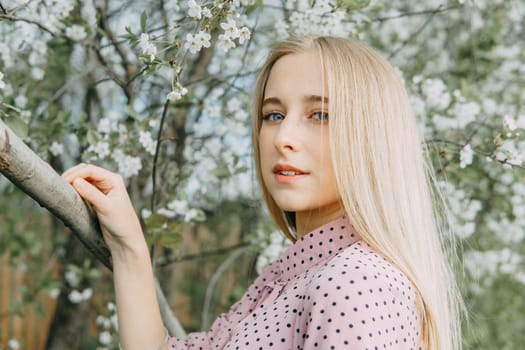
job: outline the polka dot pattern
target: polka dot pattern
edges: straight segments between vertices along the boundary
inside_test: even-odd
[[[302,237],[277,260],[265,269],[239,301],[227,313],[220,316],[214,323],[209,332],[192,333],[185,339],[170,338],[169,349],[263,349],[290,350],[313,349],[421,349],[421,318],[416,303],[414,288],[404,274],[361,241],[346,218],[340,218],[325,225]]]

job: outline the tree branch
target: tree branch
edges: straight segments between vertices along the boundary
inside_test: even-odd
[[[4,123],[0,120],[0,171],[12,182],[62,221],[70,228],[92,254],[111,270],[110,252],[101,235],[95,215],[74,190],[50,165],[41,159],[14,134]]]

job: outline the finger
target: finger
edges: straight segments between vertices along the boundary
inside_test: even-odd
[[[91,204],[97,212],[104,212],[106,207],[107,199],[105,195],[94,186],[82,178],[78,177],[71,183],[75,189],[81,197]]]
[[[81,163],[68,169],[61,174],[62,177],[67,177],[71,174],[75,172],[80,168],[85,167],[88,165],[84,163]]]
[[[63,176],[65,180],[71,183],[78,177],[85,179],[89,179],[96,182],[101,181],[109,181],[115,183],[118,181],[118,175],[110,171],[103,168],[97,166],[84,164],[81,164],[72,168],[64,173]]]

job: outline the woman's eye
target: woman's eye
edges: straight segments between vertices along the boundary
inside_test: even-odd
[[[268,113],[263,116],[263,120],[268,121],[279,121],[284,120],[284,116],[282,114],[278,113]]]
[[[314,112],[316,113],[312,113],[312,118],[318,121],[328,121],[328,113],[326,112]]]

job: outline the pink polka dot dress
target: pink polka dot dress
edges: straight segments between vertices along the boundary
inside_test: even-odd
[[[283,255],[264,270],[241,299],[227,313],[220,316],[213,324],[209,332],[191,333],[184,339],[169,338],[169,349],[264,349],[287,350],[316,349],[352,349],[356,350],[375,349],[421,349],[421,318],[416,304],[415,290],[405,275],[361,241],[346,218],[339,218],[307,234],[286,250]]]

